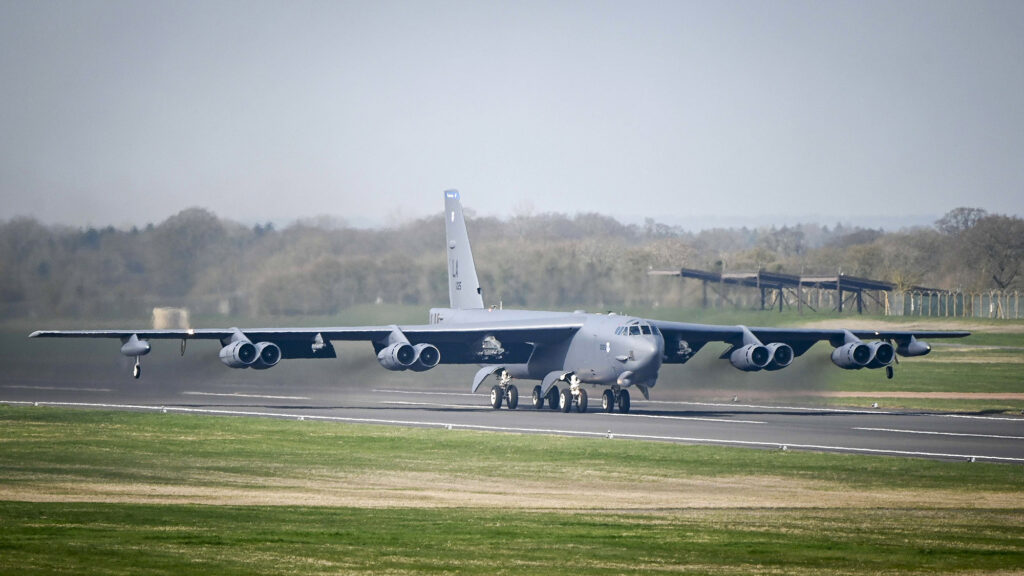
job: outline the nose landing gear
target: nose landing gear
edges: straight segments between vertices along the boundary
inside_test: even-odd
[[[602,408],[605,412],[610,413],[614,411],[616,405],[618,405],[618,411],[624,414],[629,412],[630,408],[630,395],[627,389],[620,389],[618,386],[605,390],[602,395]]]

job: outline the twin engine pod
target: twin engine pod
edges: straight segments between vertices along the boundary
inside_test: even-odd
[[[896,351],[892,344],[883,341],[865,342],[856,341],[845,344],[834,349],[831,355],[832,362],[841,368],[852,370],[865,368],[874,369],[890,366],[894,363]]]
[[[386,369],[396,371],[410,370],[419,372],[431,369],[440,363],[440,353],[437,347],[424,343],[413,345],[407,342],[397,342],[380,350],[378,354],[378,361]]]
[[[729,359],[733,366],[740,370],[750,372],[762,370],[772,371],[784,368],[791,364],[795,355],[792,347],[784,343],[771,343],[766,345],[758,344],[750,344],[737,348],[731,352]]]
[[[220,360],[226,365],[232,368],[242,368],[265,369],[275,366],[281,360],[282,354],[280,349],[276,344],[269,342],[262,342],[254,344],[247,340],[237,340],[224,346],[219,353]]]

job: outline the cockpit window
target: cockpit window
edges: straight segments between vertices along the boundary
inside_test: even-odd
[[[631,324],[617,327],[615,331],[616,335],[638,336],[643,335],[660,335],[660,331],[656,327],[646,323],[635,322]]]

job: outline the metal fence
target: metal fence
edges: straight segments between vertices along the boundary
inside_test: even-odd
[[[886,314],[894,316],[944,317],[1002,319],[1024,319],[1024,312],[1021,308],[1021,291],[951,292],[911,291],[909,292],[894,292],[889,295],[890,300],[886,306]]]

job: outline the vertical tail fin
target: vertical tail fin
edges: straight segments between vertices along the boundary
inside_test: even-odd
[[[484,307],[479,283],[472,254],[462,209],[459,192],[455,190],[446,190],[445,195],[445,215],[446,247],[448,262],[450,306],[453,309],[480,309]]]

